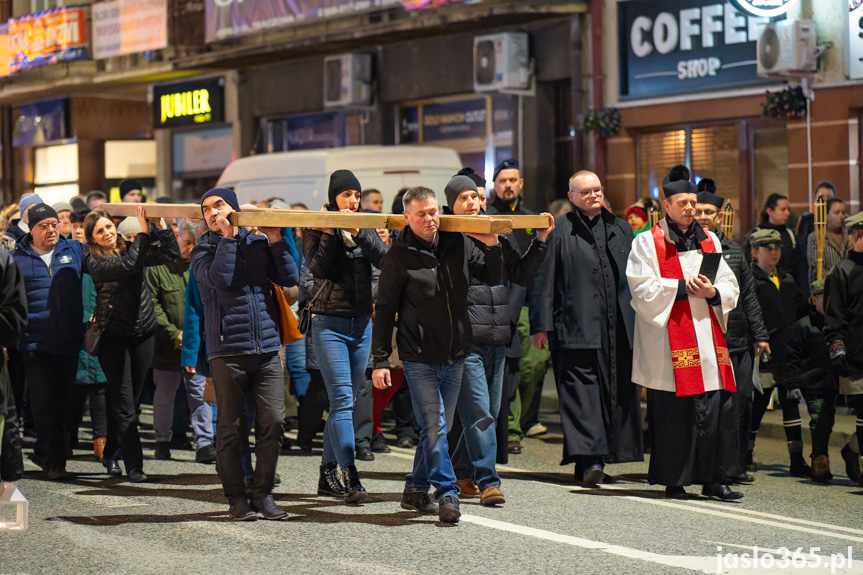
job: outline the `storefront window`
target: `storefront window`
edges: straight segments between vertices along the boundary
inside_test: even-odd
[[[787,132],[785,127],[768,127],[754,130],[754,175],[755,181],[754,222],[758,222],[760,218],[760,213],[768,196],[774,193],[788,195],[788,153]]]
[[[67,201],[78,194],[79,188],[77,182],[79,177],[78,168],[78,144],[67,144],[63,145],[34,148],[34,190],[45,203],[51,204],[61,201]]]
[[[265,137],[263,152],[270,153],[294,150],[333,148],[357,145],[362,143],[361,123],[359,114],[350,114],[342,112],[323,112],[319,113],[295,115],[283,118],[267,119],[262,120]]]
[[[738,142],[738,127],[734,125],[727,125],[692,129],[690,135],[691,157],[691,165],[694,181],[698,182],[703,178],[713,179],[716,184],[718,194],[731,204],[735,214],[739,213],[740,207],[740,154]],[[735,217],[735,233],[739,231],[740,225],[740,219]]]
[[[655,199],[662,199],[661,190],[662,181],[672,167],[677,164],[685,163],[687,138],[685,129],[664,132],[639,134],[638,139],[637,151],[638,163],[638,187],[639,197],[648,196]]]
[[[233,133],[231,127],[190,131],[179,131],[173,134],[173,152],[174,190],[173,197],[180,201],[198,200],[207,190],[215,186],[222,171],[233,160]]]
[[[501,161],[513,157],[513,119],[512,98],[508,96],[473,96],[448,98],[421,102],[405,103],[398,111],[398,144],[427,144],[454,149],[459,155],[463,166],[470,166],[478,173],[490,180],[495,165]]]

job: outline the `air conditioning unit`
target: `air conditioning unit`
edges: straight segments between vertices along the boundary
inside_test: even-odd
[[[787,20],[765,24],[760,32],[757,43],[757,72],[759,76],[803,76],[813,74],[817,69],[817,60],[816,27],[814,22],[810,20]]]
[[[528,89],[530,85],[529,37],[527,33],[517,32],[507,32],[498,34],[479,36],[475,37],[473,53],[474,61],[474,88],[476,92]]]
[[[372,65],[372,55],[354,53],[324,57],[324,107],[331,108],[361,107],[372,105],[372,82],[373,78]]]

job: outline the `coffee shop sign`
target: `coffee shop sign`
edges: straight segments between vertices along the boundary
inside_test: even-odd
[[[663,55],[669,54],[678,49],[682,52],[702,49],[710,49],[717,46],[717,36],[723,39],[726,46],[756,41],[760,26],[764,21],[759,18],[746,18],[729,4],[716,4],[682,9],[677,16],[670,12],[662,11],[654,18],[642,15],[635,18],[630,29],[630,43],[633,54],[638,58],[644,58],[656,52]],[[676,70],[678,79],[683,80],[715,76],[722,67],[722,61],[716,56],[703,57],[679,60]],[[697,46],[695,40],[701,40]]]

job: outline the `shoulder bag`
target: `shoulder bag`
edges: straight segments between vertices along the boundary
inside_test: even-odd
[[[311,299],[308,301],[306,306],[301,310],[298,328],[300,333],[304,334],[307,333],[311,325],[312,313],[311,309],[317,302],[323,290],[332,284],[332,280],[326,280],[321,286]]]
[[[286,297],[281,286],[273,283],[274,298],[278,309],[278,325],[280,336],[280,340],[283,346],[303,338],[303,336],[298,327],[298,321],[291,310]]]

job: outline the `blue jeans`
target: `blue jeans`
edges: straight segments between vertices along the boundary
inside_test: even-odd
[[[212,412],[210,406],[203,401],[205,378],[199,374],[153,369],[153,378],[156,389],[153,402],[153,417],[154,437],[157,442],[166,442],[171,441],[174,403],[174,399],[178,388],[181,382],[185,387],[193,432],[195,436],[195,449],[214,443]]]
[[[353,421],[353,408],[359,389],[363,386],[365,371],[370,357],[372,324],[370,317],[350,318],[321,315],[314,315],[311,326],[317,361],[326,387],[329,399],[329,414],[324,431],[322,460],[324,464],[335,462],[343,469],[354,464],[354,451],[355,445]]]
[[[507,347],[501,346],[473,344],[472,348],[480,353],[471,353],[464,362],[464,371],[461,388],[458,396],[457,405],[463,429],[451,458],[457,479],[473,479],[481,491],[490,486],[499,486],[501,482],[495,468],[497,449],[497,444],[495,419],[499,413],[503,383],[503,369]]]
[[[457,497],[458,491],[455,483],[456,479],[448,451],[447,436],[448,422],[453,418],[464,369],[464,361],[444,366],[431,365],[415,362],[404,361],[404,374],[410,390],[413,407],[420,430],[419,443],[415,454],[413,471],[406,476],[405,492],[428,492],[430,486],[435,486],[435,497],[438,501],[444,496],[450,494]]]
[[[284,346],[285,369],[290,375],[292,381],[294,394],[298,399],[302,399],[305,395],[309,385],[310,380],[310,376],[306,368],[305,342],[303,338]]]

